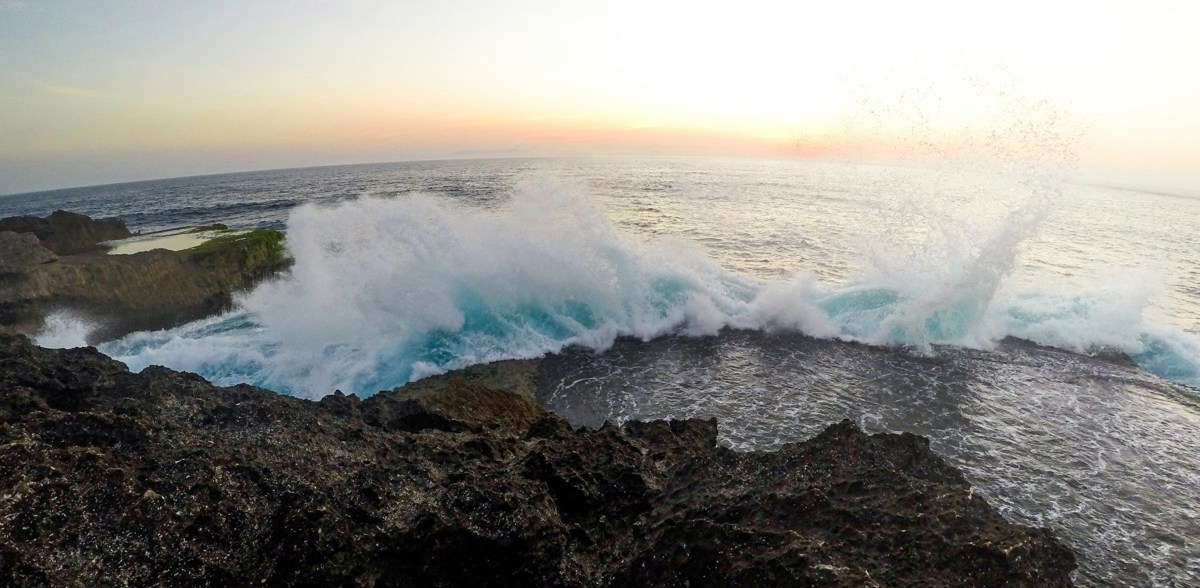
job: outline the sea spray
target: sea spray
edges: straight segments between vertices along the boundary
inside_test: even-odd
[[[51,348],[69,348],[87,346],[87,336],[96,329],[97,325],[92,321],[69,311],[61,310],[47,315],[41,328],[33,337],[34,342],[40,346]]]
[[[506,325],[477,310],[498,307],[483,288],[451,304],[464,317],[461,329],[435,332],[406,355],[376,357],[344,344],[327,350],[342,379],[281,368],[286,360],[299,364],[298,342],[284,338],[247,308],[164,332],[136,334],[100,347],[136,369],[153,363],[197,371],[226,385],[246,381],[314,397],[347,380],[361,396],[456,365],[455,352],[467,349],[466,360],[556,350],[576,333],[579,346],[543,361],[538,399],[576,425],[693,416],[720,420],[720,441],[736,448],[771,447],[808,438],[832,421],[850,417],[874,431],[907,431],[929,435],[933,449],[964,468],[975,490],[1013,520],[1052,528],[1073,543],[1083,563],[1077,584],[1168,584],[1195,576],[1196,497],[1196,391],[1128,367],[1116,351],[1167,379],[1199,385],[1200,309],[1195,200],[1089,186],[1065,186],[1034,236],[1021,236],[1021,219],[1010,214],[1041,187],[938,169],[775,161],[667,159],[437,162],[281,172],[278,184],[249,173],[238,180],[255,190],[287,192],[289,201],[345,199],[347,192],[426,195],[377,201],[401,209],[423,199],[435,217],[492,228],[477,234],[477,250],[500,253],[503,245],[537,232],[560,254],[577,242],[537,226],[557,203],[615,236],[608,245],[646,262],[665,290],[688,290],[676,279],[689,267],[721,266],[712,283],[694,279],[689,296],[658,296],[681,322],[646,344],[603,330],[604,311],[641,306],[638,289],[616,290],[617,304],[565,299],[553,305],[580,328],[533,330],[541,339],[496,338]],[[964,329],[890,338],[886,324],[906,300],[928,300],[927,308],[971,297],[990,300],[981,313],[962,313]],[[235,217],[245,193],[223,194],[218,181],[197,179],[182,191],[193,201]],[[535,166],[589,187],[550,186],[542,197],[508,191],[512,177]],[[978,265],[1004,269],[1010,255],[984,256],[988,242],[1016,257],[995,291],[963,289]],[[516,292],[566,270],[543,263],[506,287]],[[362,258],[371,250],[386,266],[394,241],[364,230]],[[295,307],[290,319],[303,322],[343,308]],[[861,341],[883,341],[897,347],[843,344],[790,333]],[[1028,344],[1009,335],[1081,352],[1104,352],[1101,359]],[[513,220],[521,199],[531,208],[532,229]],[[395,320],[407,320],[424,309],[394,304]],[[367,285],[370,276],[346,275],[325,282]],[[338,218],[336,206],[311,210],[317,220]],[[97,188],[95,198],[126,199],[129,194]],[[378,280],[399,295],[406,290],[395,280]],[[181,224],[196,224],[179,202]],[[707,295],[724,290],[735,302]],[[487,216],[512,222],[486,224]],[[146,199],[164,201],[159,190]]]
[[[866,269],[820,301],[842,335],[870,343],[913,347],[927,353],[938,343],[986,348],[1003,335],[989,327],[1006,307],[997,297],[1025,261],[1023,253],[1029,241],[1037,237],[1047,217],[1061,204],[1064,180],[1074,169],[1083,128],[1054,103],[1038,97],[1017,73],[1000,63],[958,59],[910,64],[905,71],[860,72],[843,80],[859,107],[844,114],[845,135],[874,137],[871,159],[885,156],[893,165],[869,186],[876,201],[876,233],[863,241]]]
[[[979,325],[991,306],[998,290],[1014,269],[1023,242],[1037,231],[1046,213],[1046,199],[1034,197],[1019,206],[1008,215],[999,230],[968,251],[964,258],[952,261],[948,266],[953,270],[942,282],[926,283],[921,291],[912,292],[883,323],[873,342],[906,345],[917,345],[927,350],[930,343],[954,343],[962,345],[979,345],[985,343]],[[928,280],[930,276],[916,275],[917,279]]]
[[[621,335],[648,340],[665,334],[714,335],[724,328],[777,330],[929,351],[932,344],[986,347],[1009,335],[1083,351],[1111,349],[1137,355],[1146,351],[1147,332],[1140,320],[1144,298],[1116,296],[1109,305],[1098,304],[1112,289],[1078,293],[1075,305],[1061,301],[1072,297],[1052,289],[1028,292],[1006,282],[1018,250],[1042,211],[1038,206],[1017,209],[988,234],[976,230],[973,247],[950,239],[936,251],[936,264],[906,251],[892,266],[870,270],[840,284],[829,284],[804,271],[786,279],[765,281],[723,268],[693,246],[669,240],[634,237],[614,227],[580,189],[549,182],[520,190],[503,206],[470,206],[419,193],[396,199],[362,199],[331,206],[305,206],[294,210],[288,223],[288,245],[296,263],[290,273],[239,298],[235,312],[168,331],[136,334],[102,347],[136,369],[155,363],[198,372],[223,384],[248,382],[303,396],[319,397],[336,389],[365,395],[448,369],[491,360],[537,356],[573,345],[604,351]],[[1170,366],[1171,374],[1189,373],[1188,333],[1153,337],[1164,345],[1150,365]]]
[[[647,339],[675,331],[711,335],[744,313],[758,285],[677,244],[632,241],[615,231],[596,207],[567,188],[551,185],[521,191],[501,210],[464,206],[420,194],[392,200],[362,199],[330,207],[304,206],[293,212],[288,223],[288,247],[296,262],[288,276],[262,286],[239,300],[239,310],[205,327],[128,338],[110,345],[112,351],[136,366],[170,348],[174,365],[217,376],[220,382],[248,381],[303,395],[321,396],[335,389],[370,393],[445,369],[504,358],[537,356],[573,344],[603,350],[619,335]],[[229,337],[223,356],[214,350],[212,337]],[[224,328],[230,320],[245,324],[240,330]]]

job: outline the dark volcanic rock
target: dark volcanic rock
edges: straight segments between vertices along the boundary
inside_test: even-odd
[[[60,210],[52,213],[46,218],[32,217],[11,217],[0,219],[0,231],[13,231],[19,233],[31,233],[39,239],[43,246],[60,255],[70,255],[94,250],[100,242],[126,238],[132,236],[123,221],[114,218],[102,219],[93,219],[84,215]]]
[[[248,386],[217,388],[197,376],[154,367],[137,374],[90,348],[56,352],[33,347],[25,338],[0,335],[0,585],[260,586],[560,585],[1067,586],[1075,558],[1047,531],[1010,525],[973,492],[961,475],[929,450],[926,439],[908,434],[867,436],[848,421],[831,426],[815,439],[768,453],[738,453],[717,446],[715,421],[634,422],[579,432],[537,406],[528,395],[487,388],[484,379],[446,377],[360,400],[338,393],[312,403]]]
[[[66,309],[96,325],[88,340],[96,342],[112,339],[136,330],[153,330],[171,327],[223,311],[231,305],[233,293],[250,287],[289,266],[280,232],[263,230],[215,239],[198,247],[182,251],[155,250],[129,255],[107,255],[89,250],[102,240],[130,235],[121,220],[94,221],[83,216],[59,211],[44,219],[33,217],[0,218],[0,226],[21,229],[24,233],[0,231],[0,332],[31,334],[42,327],[46,314]]]

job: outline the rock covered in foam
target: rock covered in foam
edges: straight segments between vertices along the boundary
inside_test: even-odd
[[[313,403],[248,386],[216,388],[196,375],[152,367],[137,375],[91,348],[51,352],[18,337],[0,335],[0,582],[9,585],[67,585],[99,578],[112,585],[406,586],[411,585],[814,585],[841,586],[903,585],[1069,585],[1074,556],[1045,530],[1020,527],[1004,520],[917,435],[867,435],[847,421],[830,427],[815,439],[771,452],[739,453],[717,446],[715,420],[639,422],[576,431],[523,394],[486,387],[494,379],[449,376],[362,400],[338,393]],[[517,373],[528,368],[516,362],[496,371]]]

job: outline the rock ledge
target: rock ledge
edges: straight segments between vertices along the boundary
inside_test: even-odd
[[[250,287],[288,267],[282,232],[261,229],[233,237],[221,237],[184,251],[153,250],[127,255],[105,255],[101,242],[131,236],[123,222],[115,219],[95,219],[59,210],[46,218],[16,217],[0,219],[0,333],[32,334],[42,328],[47,315],[64,310],[94,324],[89,343],[113,339],[133,331],[164,329],[226,310],[231,306],[233,293]]]
[[[479,379],[445,377],[363,399],[337,393],[315,403],[248,386],[216,387],[194,375],[152,366],[138,375],[92,348],[58,351],[37,348],[24,337],[0,335],[0,584],[16,586],[403,586],[794,585],[821,586],[1068,586],[1075,559],[1048,531],[1009,524],[973,492],[961,475],[929,450],[927,439],[907,434],[868,436],[848,421],[831,426],[812,440],[767,453],[739,453],[717,446],[713,420],[642,422],[578,431],[522,394],[487,388]]]

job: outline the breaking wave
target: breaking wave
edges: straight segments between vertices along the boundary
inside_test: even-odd
[[[1200,386],[1200,337],[1182,330],[1145,323],[1142,310],[1152,292],[1134,287],[1107,287],[1064,293],[1052,288],[1019,289],[1006,282],[1019,246],[1037,224],[1042,208],[1036,201],[1015,211],[996,233],[938,272],[868,271],[859,279],[837,285],[824,284],[808,273],[768,283],[721,267],[692,244],[665,239],[636,239],[616,229],[600,209],[575,191],[547,185],[518,191],[505,206],[484,209],[417,194],[397,199],[361,199],[327,207],[307,205],[294,209],[287,224],[287,244],[296,262],[289,274],[245,294],[230,313],[164,331],[136,333],[100,347],[135,370],[154,364],[197,372],[220,384],[247,382],[300,396],[319,397],[338,389],[365,395],[448,369],[500,359],[536,357],[574,344],[603,351],[622,335],[648,340],[665,334],[716,335],[723,328],[799,331],[818,338],[837,338],[930,352],[937,343],[984,348],[1009,335],[1081,352],[1116,351],[1126,353],[1145,369],[1179,382]],[[39,342],[63,338],[50,331]]]

